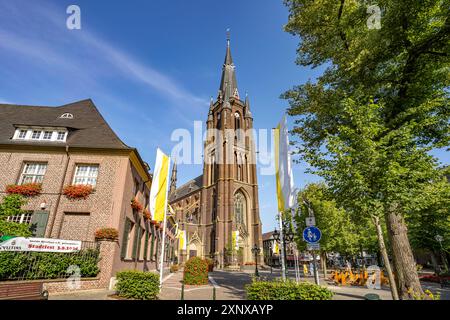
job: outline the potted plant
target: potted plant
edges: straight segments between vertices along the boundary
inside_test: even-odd
[[[150,220],[151,219],[151,215],[149,210],[148,209],[144,209],[143,211],[143,215],[146,220]]]
[[[86,199],[92,192],[93,194],[94,188],[90,185],[68,185],[63,189],[63,193],[67,198],[72,200],[77,199]]]
[[[42,185],[39,183],[26,183],[28,184],[18,185],[9,185],[7,186],[5,191],[9,194],[19,194],[26,197],[32,197],[40,194],[42,190]]]
[[[117,229],[113,228],[100,228],[95,231],[95,239],[98,241],[104,240],[113,241],[117,241],[119,236],[119,233]]]
[[[141,212],[143,209],[143,205],[136,199],[132,199],[131,202],[131,207],[139,212]]]

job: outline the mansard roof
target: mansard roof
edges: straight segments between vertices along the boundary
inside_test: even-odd
[[[52,146],[108,149],[134,150],[121,141],[102,116],[91,99],[88,99],[56,107],[0,104],[0,145]],[[66,142],[52,142],[25,140],[12,140],[16,127],[32,127],[67,128],[69,133]]]

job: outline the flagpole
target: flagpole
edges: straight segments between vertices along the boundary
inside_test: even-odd
[[[285,257],[284,246],[284,236],[283,229],[282,212],[280,212],[279,227],[280,225],[280,243],[281,247],[280,254],[282,270],[282,280],[285,281],[286,279],[286,269],[284,255]]]
[[[170,157],[168,157],[168,168],[166,182],[167,185],[166,190],[166,194],[164,210],[163,224],[162,239],[161,250],[160,271],[160,292],[162,288],[163,278],[164,259],[165,247],[165,242],[166,234],[165,236],[166,230],[167,210],[167,206],[169,190],[169,182],[170,162]]]

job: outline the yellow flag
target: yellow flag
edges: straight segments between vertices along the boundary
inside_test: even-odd
[[[233,231],[232,234],[232,244],[233,250],[239,250],[239,231]]]
[[[152,219],[158,222],[162,222],[166,211],[167,201],[168,182],[170,162],[170,158],[166,155],[159,149],[157,149],[157,154],[150,195],[150,208]]]
[[[179,243],[179,250],[186,250],[186,232],[184,230],[180,230],[178,231]]]
[[[294,205],[294,184],[291,163],[291,159],[289,151],[289,141],[286,120],[285,115],[275,130],[275,157],[276,177],[276,181],[278,204],[278,211],[283,212]]]
[[[273,254],[279,254],[279,246],[278,242],[275,241],[275,243],[273,247]]]

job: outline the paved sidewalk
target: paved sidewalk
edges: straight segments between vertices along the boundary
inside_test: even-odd
[[[184,292],[184,300],[212,300],[215,287],[216,300],[243,300],[246,298],[245,291],[245,285],[250,283],[254,272],[240,272],[214,271],[209,274],[209,284],[201,286],[192,286],[186,285]],[[380,290],[369,289],[365,287],[347,286],[336,286],[330,282],[325,282],[322,275],[319,283],[328,288],[335,293],[333,300],[364,300],[364,296],[369,293],[374,293],[379,295],[382,300],[392,300],[389,287],[384,287]],[[165,275],[162,290],[159,296],[160,300],[181,300],[181,293],[183,272],[180,271],[176,273]],[[114,294],[114,291],[102,290],[89,290],[63,294],[51,294],[48,300],[109,300],[108,295]],[[428,283],[422,282],[424,290],[429,289],[434,293],[439,292],[442,300],[450,300],[450,288],[441,289],[439,284]],[[266,270],[259,271],[262,278],[273,279],[280,277],[279,270],[274,269],[272,273]],[[301,281],[305,281],[314,282],[313,277],[305,277],[301,276]],[[288,277],[295,280],[294,271],[290,271]]]

